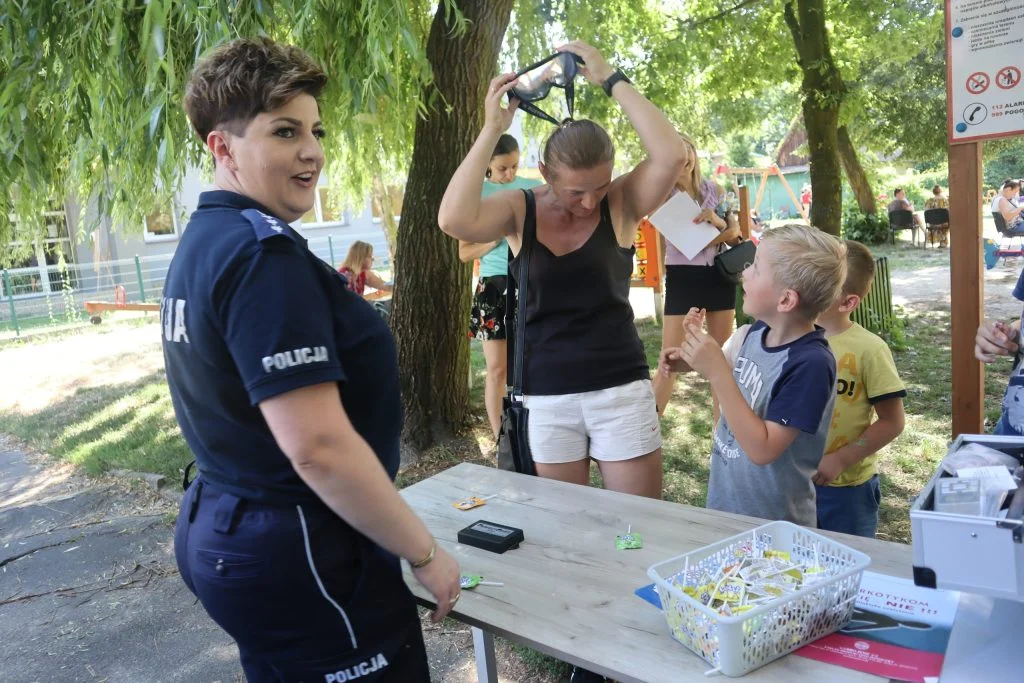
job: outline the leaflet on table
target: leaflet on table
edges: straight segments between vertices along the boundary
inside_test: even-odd
[[[940,675],[959,599],[959,592],[916,587],[912,581],[865,571],[861,584],[853,618],[845,628],[797,650],[793,654],[896,680],[922,682]]]
[[[719,230],[709,222],[694,223],[694,219],[701,215],[702,209],[685,190],[674,194],[657,210],[648,218],[651,224],[688,259],[692,259],[720,235]]]

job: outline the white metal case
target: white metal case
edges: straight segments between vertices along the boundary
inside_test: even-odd
[[[939,479],[948,476],[940,466],[912,506],[911,513],[915,583],[920,586],[964,591],[997,598],[1024,601],[1024,502],[1018,494],[1006,519],[939,512],[933,510],[935,490]],[[1024,437],[981,435],[959,435],[948,451],[953,452],[966,443],[978,443],[1011,455],[1024,463]]]

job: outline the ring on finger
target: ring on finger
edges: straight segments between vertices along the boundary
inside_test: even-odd
[[[449,603],[450,605],[454,605],[459,599],[461,597],[461,593],[459,593],[454,596],[454,597],[450,599]]]

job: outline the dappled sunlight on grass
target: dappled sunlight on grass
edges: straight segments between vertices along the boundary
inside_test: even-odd
[[[163,372],[156,372],[130,383],[112,383],[81,388],[62,400],[38,411],[23,414],[11,411],[0,415],[0,432],[7,432],[26,440],[35,447],[82,466],[86,471],[95,474],[114,468],[159,473],[173,477],[193,458],[177,426]]]

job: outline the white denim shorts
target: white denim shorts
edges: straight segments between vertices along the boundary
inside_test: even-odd
[[[643,456],[663,446],[651,380],[643,379],[607,389],[581,393],[558,395],[526,395],[523,402],[529,411],[528,434],[531,451],[534,461],[544,464],[556,464],[574,462],[589,457],[604,461],[620,461]]]

